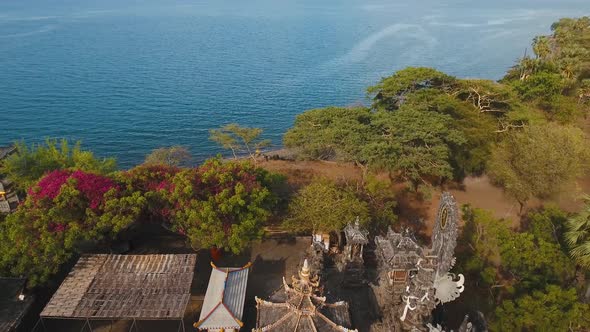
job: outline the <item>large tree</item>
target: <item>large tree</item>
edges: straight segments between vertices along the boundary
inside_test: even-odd
[[[451,178],[454,172],[450,163],[451,157],[451,146],[464,144],[465,140],[461,132],[452,128],[450,116],[443,114],[418,110],[410,107],[405,107],[395,112],[380,112],[374,121],[373,125],[379,128],[374,137],[364,150],[365,158],[372,168],[387,170],[391,175],[398,176],[405,180],[409,181],[414,189],[418,189],[419,185],[429,183],[428,179]]]
[[[289,206],[289,215],[283,224],[286,228],[294,232],[310,232],[314,233],[333,232],[339,232],[349,223],[354,221],[356,217],[359,217],[360,221],[364,223],[368,222],[369,210],[367,204],[358,198],[352,190],[340,187],[335,183],[325,179],[317,179],[303,188],[294,196]]]
[[[153,150],[150,154],[146,156],[144,163],[150,165],[165,165],[174,167],[183,166],[188,166],[188,163],[191,161],[192,157],[189,151],[186,147],[180,146],[174,146],[168,147],[160,148]]]
[[[286,147],[294,149],[300,158],[309,159],[352,161],[363,162],[360,152],[370,136],[370,124],[372,115],[367,108],[351,108],[329,107],[322,109],[318,109],[307,111],[297,116],[293,128],[289,129],[285,135],[283,140]]]
[[[391,111],[398,109],[405,103],[407,95],[422,89],[437,89],[450,92],[457,83],[457,79],[444,73],[431,68],[421,67],[408,67],[393,74],[392,76],[384,78],[376,85],[368,88],[368,93],[373,96],[374,101],[373,106],[375,109]]]
[[[234,159],[237,159],[239,154],[246,154],[255,164],[260,150],[271,145],[271,140],[261,138],[263,130],[260,128],[245,127],[235,123],[231,123],[216,129],[210,129],[210,140],[211,140],[217,143],[225,149],[231,150]]]
[[[583,132],[577,128],[549,123],[544,126],[530,126],[521,131],[509,133],[503,141],[493,147],[491,157],[488,164],[488,173],[495,182],[503,186],[507,193],[518,201],[522,209],[530,198],[535,197],[544,199],[549,198],[558,193],[583,174],[588,164],[588,142]]]

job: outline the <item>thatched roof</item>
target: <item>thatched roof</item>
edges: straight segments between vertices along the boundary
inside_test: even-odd
[[[182,319],[190,297],[190,288],[192,283],[196,258],[195,254],[169,255],[101,255],[82,256],[41,313],[41,317],[50,318],[129,319],[159,319],[163,320]]]
[[[250,264],[240,268],[218,268],[211,262],[213,268],[204,300],[200,316],[199,322],[195,323],[193,327],[203,330],[231,330],[233,329],[238,330],[243,326],[242,319],[246,290],[248,275]]]
[[[32,303],[32,297],[26,297],[23,301],[18,298],[25,284],[25,279],[15,278],[0,278],[0,331],[9,332],[16,329]]]

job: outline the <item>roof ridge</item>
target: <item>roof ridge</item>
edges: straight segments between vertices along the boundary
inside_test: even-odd
[[[210,311],[204,318],[193,324],[193,327],[198,328],[198,326],[199,326],[210,317],[210,316],[217,308],[218,307],[222,304],[221,300],[215,307],[213,307]]]
[[[210,261],[210,264],[212,268],[222,272],[231,273],[241,271],[249,268],[252,266],[252,262],[250,262],[250,261],[243,266],[239,268],[231,268],[232,270],[231,269],[230,271],[230,267],[219,267],[214,264],[213,261]]]

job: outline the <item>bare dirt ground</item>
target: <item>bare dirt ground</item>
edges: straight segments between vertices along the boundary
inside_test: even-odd
[[[466,204],[479,208],[491,210],[497,218],[503,218],[512,221],[513,226],[519,226],[519,205],[515,200],[507,196],[502,189],[492,184],[487,176],[480,177],[467,177],[461,184],[453,183],[446,185],[445,189],[453,194],[460,206]],[[296,188],[308,183],[315,177],[325,177],[336,181],[352,183],[362,180],[363,170],[351,163],[338,163],[322,161],[304,161],[270,160],[261,162],[260,166],[268,170],[285,174],[288,178],[289,184]],[[420,229],[425,233],[429,235],[438,205],[438,200],[443,189],[435,188],[431,199],[424,199],[418,195],[414,195],[403,190],[405,184],[395,184],[393,189],[398,193],[398,211],[401,223],[413,223],[416,228]],[[577,212],[583,206],[580,197],[583,193],[590,193],[590,175],[587,175],[554,199],[545,201],[533,200],[528,204],[527,208],[535,208],[545,204],[554,204],[569,212]],[[422,225],[416,225],[420,220],[424,221]],[[384,173],[379,177],[387,177]],[[590,120],[588,126],[590,132]]]

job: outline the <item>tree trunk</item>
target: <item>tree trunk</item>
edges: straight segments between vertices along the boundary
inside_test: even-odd
[[[586,286],[586,291],[584,297],[584,301],[585,303],[589,303],[590,301],[590,280],[588,280]]]
[[[523,201],[518,200],[519,206],[519,211],[518,215],[521,216],[523,215],[523,212],[526,205],[526,201],[523,202]]]

